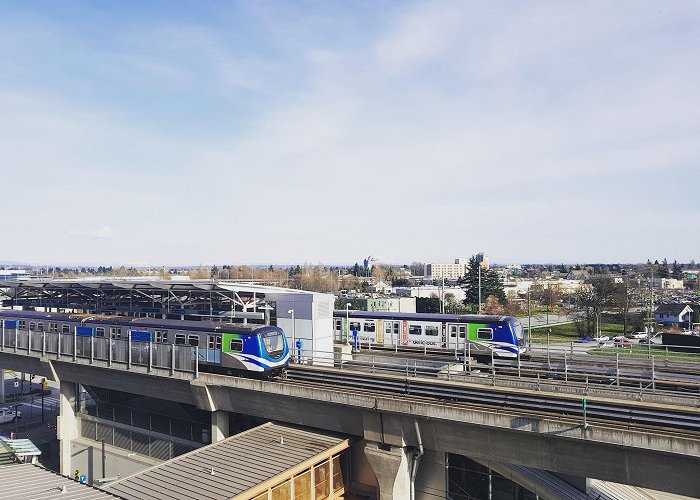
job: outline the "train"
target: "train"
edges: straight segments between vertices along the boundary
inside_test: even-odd
[[[17,331],[46,332],[67,335],[91,336],[116,340],[132,339],[132,345],[147,342],[156,346],[166,344],[199,347],[199,363],[203,368],[226,373],[243,372],[270,375],[280,372],[289,364],[291,353],[283,330],[279,327],[254,324],[238,324],[183,320],[172,320],[118,316],[105,316],[52,313],[33,311],[0,310],[0,320],[15,322]]]
[[[527,351],[524,330],[520,321],[516,318],[508,316],[484,315],[464,315],[388,312],[372,312],[343,309],[334,311],[334,339],[340,342],[353,340],[353,332],[357,332],[358,341],[361,345],[367,343],[382,346],[422,346],[457,351],[468,351],[475,356],[493,356],[503,358],[515,358]]]

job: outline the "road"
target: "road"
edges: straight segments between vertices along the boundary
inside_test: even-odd
[[[548,315],[531,315],[530,322],[532,328],[539,328],[554,324],[572,323],[571,318],[566,314],[551,313]],[[528,316],[518,317],[524,328],[528,328]]]

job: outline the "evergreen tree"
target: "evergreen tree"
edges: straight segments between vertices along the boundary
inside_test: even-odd
[[[465,290],[465,298],[463,302],[466,305],[475,305],[479,304],[479,271],[481,266],[474,255],[469,259],[467,274],[459,280],[459,285]],[[494,296],[503,304],[507,301],[503,285],[498,274],[495,270],[485,270],[481,268],[481,299],[482,305],[489,296]]]
[[[660,266],[659,271],[659,277],[662,278],[668,278],[670,273],[669,274],[669,269],[667,260],[668,259],[664,258]]]
[[[672,267],[672,278],[677,279],[681,279],[683,278],[682,271],[682,267],[678,264],[676,260],[674,260]]]

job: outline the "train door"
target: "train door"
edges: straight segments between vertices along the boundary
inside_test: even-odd
[[[345,341],[348,340],[343,338],[343,319],[335,318],[334,321],[334,339],[337,341]]]
[[[207,335],[207,354],[206,359],[208,363],[221,363],[221,357],[222,339],[221,335]]]
[[[392,346],[398,344],[400,345],[402,341],[401,336],[401,321],[395,321],[383,320],[383,344]]]
[[[448,347],[451,349],[458,349],[460,345],[458,335],[458,325],[456,324],[448,323],[447,325]]]

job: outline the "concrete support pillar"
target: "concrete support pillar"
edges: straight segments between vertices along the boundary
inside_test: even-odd
[[[71,442],[72,438],[77,437],[77,421],[75,412],[75,408],[77,391],[77,384],[70,382],[61,381],[60,385],[59,402],[60,414],[57,419],[57,434],[60,444],[60,473],[72,477],[74,472],[71,468],[71,457],[72,453]]]
[[[0,369],[0,404],[4,404],[5,402],[5,386],[4,369]]]
[[[221,410],[211,411],[211,440],[213,444],[229,437],[229,412]]]
[[[373,470],[379,484],[379,496],[380,500],[402,499],[409,499],[411,490],[410,486],[410,470],[411,448],[405,447],[384,447],[374,443],[368,442],[364,449],[366,458]]]

